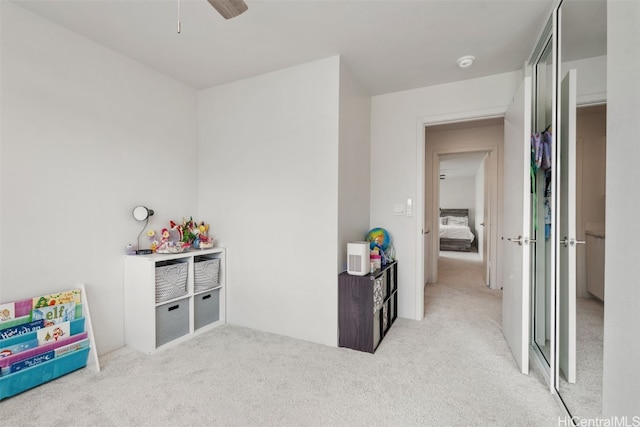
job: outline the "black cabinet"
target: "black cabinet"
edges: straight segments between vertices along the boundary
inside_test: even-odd
[[[338,292],[339,314],[338,324],[339,332],[338,346],[368,352],[373,354],[397,317],[397,260],[371,274],[363,276],[350,275],[344,272],[339,275]]]

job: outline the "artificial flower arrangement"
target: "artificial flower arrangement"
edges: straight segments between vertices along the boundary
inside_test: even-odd
[[[197,223],[190,217],[188,221],[183,217],[182,224],[178,224],[171,220],[168,228],[162,228],[159,241],[155,230],[148,230],[147,234],[151,242],[151,251],[159,253],[180,253],[192,247],[198,249],[204,249],[213,247],[214,242],[212,237],[208,237],[209,225],[203,222]],[[173,238],[172,231],[175,231]]]

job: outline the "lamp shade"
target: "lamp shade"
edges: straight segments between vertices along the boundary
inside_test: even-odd
[[[147,220],[148,218],[154,214],[153,210],[141,205],[140,206],[136,206],[133,210],[133,216],[136,220],[141,221]]]

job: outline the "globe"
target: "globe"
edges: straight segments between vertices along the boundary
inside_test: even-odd
[[[370,249],[374,249],[376,247],[380,248],[382,251],[386,251],[390,245],[391,241],[389,234],[385,229],[381,228],[375,228],[370,230],[367,237],[367,241],[370,242]]]

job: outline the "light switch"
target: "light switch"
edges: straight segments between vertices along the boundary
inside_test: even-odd
[[[405,215],[405,208],[404,204],[395,204],[393,207],[393,215],[398,215],[402,216]]]
[[[406,216],[412,216],[412,200],[411,198],[407,198],[406,207]]]

